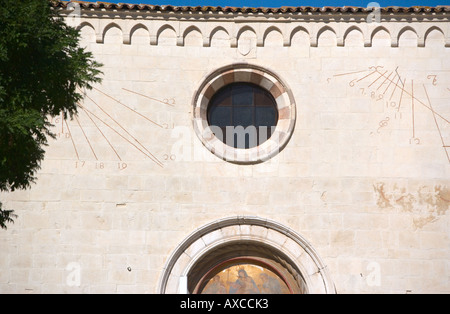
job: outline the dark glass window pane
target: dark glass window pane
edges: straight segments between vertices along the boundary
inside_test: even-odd
[[[273,107],[274,103],[273,97],[266,91],[261,89],[255,89],[255,96],[254,94],[255,100],[255,106],[269,106]]]
[[[254,108],[250,107],[234,107],[233,110],[233,125],[236,126],[241,126],[246,127],[252,125],[254,125],[253,118],[253,114]]]
[[[253,90],[252,86],[248,85],[242,85],[241,84],[233,86],[232,93],[232,100],[233,106],[252,106],[253,104]]]
[[[232,87],[230,87],[226,88],[221,92],[216,94],[213,98],[214,107],[215,106],[230,106],[232,105],[231,88]]]
[[[210,109],[209,116],[209,124],[211,125],[223,127],[221,126],[227,126],[232,125],[232,108],[230,107],[225,107],[217,106],[219,107],[214,107]]]
[[[255,126],[273,126],[277,124],[277,113],[273,107],[256,107],[255,110],[256,112],[255,117]]]

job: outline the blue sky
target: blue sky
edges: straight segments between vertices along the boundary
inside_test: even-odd
[[[386,0],[382,1],[364,0],[244,0],[165,0],[103,0],[104,2],[119,3],[139,3],[158,5],[191,6],[207,6],[205,5],[214,6],[259,7],[303,6],[313,6],[317,7],[330,6],[335,6],[339,7],[346,6],[352,6],[367,7],[368,3],[373,2],[378,2],[381,7],[392,6],[403,6],[408,7],[417,5],[422,6],[450,5],[450,0]]]

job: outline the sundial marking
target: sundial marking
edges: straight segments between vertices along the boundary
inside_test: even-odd
[[[91,96],[81,91],[85,95],[85,100],[89,100],[97,110],[97,114],[93,109],[88,108],[86,102],[78,103],[80,110],[78,114],[74,116],[75,126],[70,125],[62,112],[61,117],[53,120],[55,124],[59,123],[59,119],[61,119],[60,131],[59,134],[60,136],[65,134],[65,138],[70,138],[76,157],[76,169],[80,166],[84,166],[85,161],[81,160],[80,151],[77,145],[78,143],[74,137],[73,128],[76,127],[81,131],[83,139],[87,144],[92,155],[96,161],[100,161],[95,149],[94,144],[83,126],[83,120],[80,113],[83,112],[96,130],[106,142],[119,161],[123,162],[123,159],[117,150],[114,146],[112,139],[108,137],[102,129],[106,128],[110,130],[158,166],[163,168],[164,164],[134,135],[120,122],[94,100],[92,94]],[[93,90],[105,96],[135,114],[156,126],[163,129],[167,129],[165,126],[158,123],[98,88],[94,87]],[[175,103],[175,99],[171,98],[162,100],[139,93],[128,89],[122,88],[123,90],[169,106],[174,107]],[[119,163],[119,169],[122,170],[126,168],[128,164],[124,163]],[[108,118],[101,117],[103,115]],[[102,169],[104,165],[102,162]],[[111,124],[108,120],[112,121]]]
[[[446,144],[441,129],[438,122],[438,118],[450,125],[450,120],[434,109],[425,83],[422,84],[427,100],[421,100],[417,95],[415,88],[417,84],[412,78],[411,83],[411,89],[409,90],[405,87],[407,79],[402,77],[398,71],[399,66],[394,71],[384,70],[384,66],[372,66],[365,70],[355,71],[333,75],[333,77],[340,77],[354,75],[358,75],[348,82],[349,86],[354,88],[359,82],[367,81],[366,86],[360,88],[361,94],[365,96],[369,95],[373,100],[378,101],[383,100],[388,91],[393,88],[388,101],[386,99],[386,107],[396,108],[395,118],[402,118],[400,110],[404,101],[404,95],[411,97],[411,126],[412,136],[410,139],[410,144],[421,144],[420,138],[416,137],[416,127],[415,123],[416,117],[416,105],[419,104],[428,109],[432,114],[440,140],[448,161],[450,165],[450,155],[447,149],[450,148],[450,145]],[[376,132],[380,134],[380,130],[388,125],[390,121],[390,117],[386,117],[379,122],[379,127]],[[434,86],[438,86],[438,76],[434,74],[430,74],[425,77]],[[394,94],[397,94],[397,100],[393,101]],[[327,82],[330,83],[331,78],[327,78]],[[386,84],[388,85],[383,89],[381,88]],[[446,89],[450,92],[450,87]],[[398,89],[401,93],[396,93]],[[369,77],[373,80],[368,81]]]

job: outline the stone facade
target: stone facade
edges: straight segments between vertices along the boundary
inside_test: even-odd
[[[0,293],[192,293],[201,268],[214,266],[215,257],[225,260],[239,257],[237,252],[254,255],[278,268],[309,293],[449,293],[450,258],[449,243],[450,171],[450,28],[448,8],[418,8],[405,10],[325,9],[266,10],[258,9],[188,8],[91,4],[62,4],[56,8],[67,15],[67,22],[81,29],[82,42],[103,65],[103,82],[87,93],[75,120],[54,119],[56,138],[49,146],[35,185],[30,190],[1,195],[3,204],[18,214],[15,224],[0,233]],[[277,98],[281,144],[264,150],[260,159],[226,148],[220,154],[203,135],[207,124],[204,113],[210,95],[227,80],[260,82]]]

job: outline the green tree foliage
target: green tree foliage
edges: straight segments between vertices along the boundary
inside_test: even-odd
[[[35,175],[44,157],[48,137],[54,137],[51,131],[51,118],[61,114],[71,117],[77,113],[77,104],[83,97],[79,90],[85,88],[91,89],[91,84],[100,82],[100,64],[95,61],[91,53],[79,47],[80,31],[66,25],[53,6],[53,0],[2,0],[0,7],[0,191],[6,192],[29,188],[31,183],[35,182]],[[15,216],[11,210],[3,210],[0,202],[0,228],[6,228],[6,223],[12,223]]]

